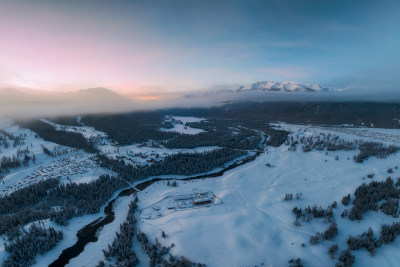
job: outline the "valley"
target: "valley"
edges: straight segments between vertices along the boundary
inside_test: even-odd
[[[400,0],[364,1],[279,0],[263,1],[197,0],[97,1],[0,0],[0,267],[332,267],[400,267],[400,130]]]
[[[357,221],[341,216],[347,208],[341,203],[343,197],[354,192],[361,184],[373,181],[384,181],[390,175],[395,183],[400,174],[398,167],[399,155],[395,148],[399,146],[400,130],[338,126],[324,126],[286,123],[254,124],[253,129],[246,123],[224,119],[166,116],[158,128],[151,128],[162,132],[167,128],[176,148],[167,148],[171,141],[155,140],[126,145],[121,144],[93,126],[79,125],[61,125],[45,118],[40,121],[55,128],[55,133],[72,132],[83,136],[97,152],[91,153],[76,147],[71,147],[46,141],[33,132],[9,120],[2,122],[3,140],[10,143],[18,136],[24,136],[23,143],[6,148],[3,141],[2,156],[12,155],[25,145],[30,151],[15,158],[29,157],[28,164],[12,169],[3,170],[1,188],[4,201],[33,186],[42,186],[43,182],[68,185],[95,187],[108,181],[100,177],[107,175],[120,180],[120,184],[98,201],[94,209],[78,209],[71,213],[68,206],[53,202],[51,192],[26,206],[45,212],[36,219],[29,219],[16,228],[36,223],[61,231],[65,237],[52,250],[34,258],[35,266],[97,266],[97,262],[109,266],[118,261],[105,252],[114,239],[127,215],[129,203],[137,203],[128,224],[136,229],[132,234],[131,259],[137,266],[145,266],[151,262],[162,264],[172,264],[170,255],[176,255],[178,261],[198,262],[210,266],[233,265],[261,265],[284,266],[291,259],[299,259],[304,266],[334,265],[341,260],[341,252],[346,251],[348,235],[357,236],[370,228],[379,234],[381,225],[395,223],[399,210],[392,216],[376,211],[368,211],[362,220]],[[227,146],[234,150],[243,151],[215,168],[188,174],[163,167],[172,157],[212,155]],[[392,243],[378,248],[374,256],[366,255],[363,249],[350,252],[355,258],[354,266],[363,266],[370,262],[393,264],[399,260],[391,251]],[[329,218],[299,219],[293,210],[313,206],[330,212]],[[326,230],[334,221],[337,226],[337,234],[328,240],[310,244],[311,237]],[[1,237],[6,242],[13,242],[15,235],[8,231],[15,228],[6,227]],[[373,143],[372,149],[380,148],[379,154],[365,150],[364,145]],[[0,246],[0,260],[7,260],[8,252]],[[116,197],[124,188],[136,193]],[[157,245],[152,253],[142,240]],[[78,252],[67,252],[83,241]],[[2,212],[3,219],[11,218],[12,212]],[[337,252],[327,253],[332,245],[338,245]],[[206,145],[197,147],[182,138]],[[219,256],[226,255],[231,251],[236,251],[229,259]],[[222,133],[223,138],[213,139],[216,133]],[[91,238],[83,238],[82,233],[89,234],[89,227]],[[362,163],[355,161],[363,152]],[[85,201],[77,194],[74,201]],[[226,137],[235,139],[226,143]],[[139,177],[127,177],[130,173]],[[207,139],[198,139],[205,134]],[[276,253],[269,252],[272,247]]]

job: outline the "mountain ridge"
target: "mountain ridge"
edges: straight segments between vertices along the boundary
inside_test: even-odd
[[[274,82],[276,81],[259,81],[249,85],[241,86],[236,89],[237,92],[246,91],[254,91],[258,90],[267,91],[292,92],[331,92],[334,90],[315,84],[307,84],[290,81]]]
[[[337,91],[317,84],[310,84],[300,83],[292,81],[284,81],[280,82],[270,81],[259,81],[249,84],[240,86],[235,89],[216,89],[195,93],[190,93],[183,96],[185,98],[192,98],[190,99],[205,97],[212,97],[225,94],[232,96],[237,95],[248,92],[279,92],[286,94],[287,93],[332,93]]]

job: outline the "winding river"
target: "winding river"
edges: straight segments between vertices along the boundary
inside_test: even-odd
[[[91,242],[95,242],[98,240],[97,235],[98,230],[104,226],[114,221],[115,215],[113,208],[113,205],[118,198],[130,195],[137,191],[133,188],[129,188],[124,190],[115,198],[110,201],[104,209],[105,216],[97,219],[79,230],[77,234],[78,241],[72,246],[62,251],[61,255],[54,262],[49,265],[49,267],[58,267],[67,265],[71,259],[77,257],[84,249],[86,245]],[[213,173],[201,175],[180,179],[185,181],[208,178],[213,178],[222,176],[225,172],[255,160],[262,152],[258,150],[255,155],[247,157],[240,162],[237,162],[232,164],[220,171]],[[135,186],[137,189],[141,191],[156,182],[166,180],[175,180],[177,179],[172,177],[170,178],[156,178],[146,181],[140,183]]]

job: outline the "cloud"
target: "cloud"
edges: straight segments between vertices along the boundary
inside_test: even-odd
[[[30,90],[25,90],[25,92],[18,90],[9,88],[0,90],[0,117],[23,118],[28,118],[48,116],[73,115],[93,113],[107,113],[124,112],[137,109],[134,103],[109,90],[102,88],[96,88],[65,93],[55,93]]]
[[[103,88],[95,88],[71,92],[57,93],[27,90],[23,91],[12,89],[0,89],[0,117],[23,118],[43,117],[69,115],[78,115],[94,113],[116,113],[143,110],[153,110],[179,107],[183,108],[206,107],[220,106],[227,103],[250,101],[262,102],[275,101],[364,101],[400,102],[400,91],[380,90],[373,90],[365,91],[361,85],[354,84],[343,90],[332,93],[273,92],[263,91],[245,91],[239,92],[226,88],[233,88],[229,85],[221,85],[224,89],[216,87],[205,88],[195,91],[191,90],[179,92],[166,92],[160,93],[156,90],[124,97],[110,90]]]
[[[309,72],[306,71],[306,68],[265,68],[260,71],[269,75],[277,75],[281,77],[286,78],[293,79],[306,78],[310,76]]]

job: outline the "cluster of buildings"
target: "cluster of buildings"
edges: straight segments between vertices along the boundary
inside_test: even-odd
[[[196,208],[205,207],[222,203],[220,199],[216,197],[213,192],[199,192],[188,194],[176,195],[170,196],[166,196],[161,200],[146,208],[140,211],[140,218],[145,219],[153,219],[164,216],[173,212],[181,210]]]
[[[82,153],[78,153],[68,157],[67,157],[56,160],[44,165],[44,164],[39,165],[33,172],[22,179],[17,183],[10,185],[3,189],[3,193],[10,193],[17,190],[32,184],[45,180],[55,178],[55,179],[68,178],[77,175],[85,173],[96,167],[95,156],[90,156],[87,154]]]

